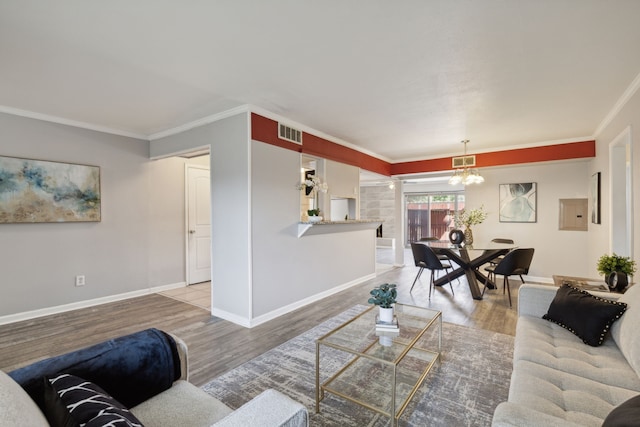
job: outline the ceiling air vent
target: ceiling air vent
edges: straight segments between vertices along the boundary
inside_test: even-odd
[[[470,155],[466,156],[452,157],[452,167],[454,168],[473,167],[476,165],[476,160],[475,155]]]
[[[279,138],[298,144],[302,144],[302,131],[296,129],[278,122],[279,134]]]

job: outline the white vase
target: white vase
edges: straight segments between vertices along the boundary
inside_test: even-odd
[[[390,347],[393,343],[393,338],[390,336],[379,336],[379,341],[380,345],[387,347]]]
[[[393,307],[389,308],[384,308],[380,306],[379,309],[379,319],[380,321],[389,323],[393,322],[394,312]]]
[[[321,216],[309,216],[309,222],[318,222],[322,221],[323,217]]]

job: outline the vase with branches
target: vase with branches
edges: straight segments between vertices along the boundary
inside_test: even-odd
[[[460,228],[464,227],[465,239],[465,244],[469,245],[473,245],[473,239],[472,226],[480,224],[488,217],[483,205],[479,208],[475,208],[467,210],[465,209],[460,210],[455,216],[454,221],[456,227]]]

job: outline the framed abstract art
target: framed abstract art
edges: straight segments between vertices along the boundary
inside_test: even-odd
[[[510,222],[533,223],[537,222],[537,183],[533,182],[523,183],[499,184],[499,222]]]
[[[101,215],[100,168],[95,166],[0,156],[0,223],[43,223],[66,222],[100,222]]]

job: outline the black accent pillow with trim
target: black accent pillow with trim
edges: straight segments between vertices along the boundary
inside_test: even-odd
[[[594,347],[602,344],[607,332],[613,323],[623,315],[627,308],[627,304],[598,297],[586,291],[571,286],[564,283],[558,290],[547,312],[543,318],[563,327],[582,339],[584,343]]]
[[[95,427],[107,425],[129,427],[142,427],[142,423],[123,405],[111,397],[99,386],[83,379],[69,374],[62,374],[54,378],[45,378],[44,396],[45,406],[45,414],[50,424],[55,427],[77,427],[81,425],[88,427]]]
[[[630,399],[613,409],[605,419],[601,427],[636,427],[640,425],[640,395]]]

